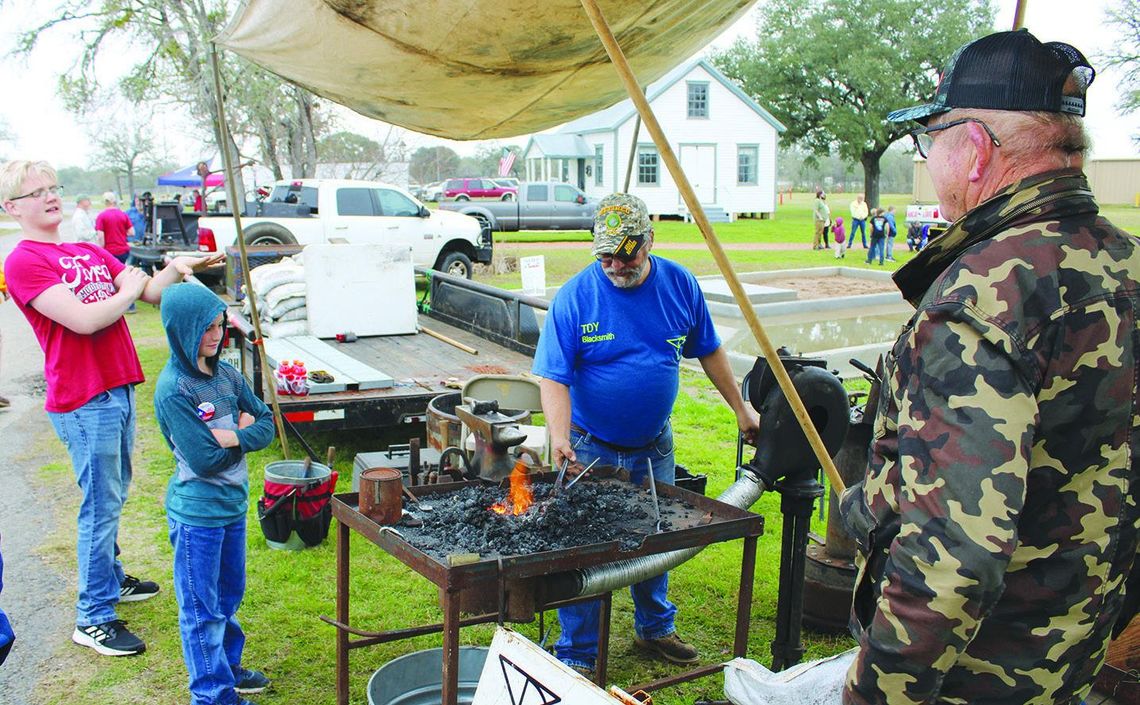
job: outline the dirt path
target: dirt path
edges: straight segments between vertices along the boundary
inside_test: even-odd
[[[4,587],[0,602],[13,624],[17,639],[8,660],[0,670],[0,702],[9,705],[31,705],[34,687],[41,678],[56,676],[47,665],[56,651],[69,645],[74,613],[74,588],[69,579],[42,559],[43,546],[58,527],[51,495],[35,481],[40,467],[59,459],[60,449],[43,408],[43,356],[30,328],[13,302],[0,303],[0,331],[4,332],[0,354],[0,394],[12,400],[11,407],[0,410],[0,501],[0,531],[4,561]],[[18,240],[18,234],[6,228],[0,231],[0,258],[5,257]]]

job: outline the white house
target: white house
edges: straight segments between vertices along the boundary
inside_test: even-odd
[[[776,206],[776,152],[778,136],[786,128],[705,59],[688,61],[648,86],[646,94],[656,116],[710,220],[724,220],[740,213],[771,214]],[[552,134],[533,135],[524,152],[526,180],[558,180],[576,185],[594,198],[624,189],[637,112],[629,99],[608,108],[566,124]],[[652,214],[685,215],[686,209],[676,186],[645,127],[640,128],[629,191],[645,200]]]

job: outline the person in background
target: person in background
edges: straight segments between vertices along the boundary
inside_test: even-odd
[[[889,227],[885,242],[885,258],[889,261],[895,261],[893,254],[893,248],[895,239],[898,231],[895,212],[895,206],[891,205],[887,209],[884,215],[888,223]]]
[[[106,656],[134,655],[145,651],[145,642],[129,631],[116,612],[116,604],[147,599],[158,593],[159,585],[127,575],[118,558],[118,526],[133,472],[131,456],[135,437],[135,385],[143,381],[142,368],[123,314],[137,298],[156,304],[169,284],[222,261],[223,257],[178,257],[152,278],[133,267],[128,267],[102,247],[86,242],[62,242],[59,231],[63,211],[56,172],[47,162],[15,160],[0,167],[0,205],[21,227],[22,238],[3,263],[9,293],[28,321],[44,353],[45,407],[56,433],[68,451],[82,496],[77,521],[78,596],[73,641]]]
[[[918,122],[912,136],[926,164],[948,228],[894,273],[894,282],[916,310],[885,359],[867,473],[841,497],[841,517],[859,546],[851,623],[859,648],[846,680],[843,703],[1080,704],[1089,694],[1113,632],[1130,622],[1140,581],[1135,562],[1140,526],[1140,243],[1101,216],[1083,169],[1088,142],[1082,119],[1094,71],[1079,50],[1061,42],[1044,43],[1025,30],[993,33],[963,46],[946,63],[932,102],[890,113],[889,122]]]
[[[129,256],[129,241],[134,235],[133,225],[128,215],[117,207],[117,196],[112,192],[107,192],[103,194],[104,210],[100,212],[95,221],[95,229],[102,235],[103,247],[121,262],[126,263]]]
[[[198,189],[194,189],[190,200],[194,212],[204,213],[206,209],[205,204],[205,200],[202,192]]]
[[[236,615],[244,594],[249,477],[245,454],[265,448],[275,437],[271,410],[256,396],[239,371],[218,359],[224,331],[225,303],[205,287],[193,282],[171,285],[162,296],[161,315],[171,354],[156,383],[154,406],[159,427],[175,458],[175,468],[164,497],[173,552],[173,584],[179,608],[179,627],[192,705],[244,703],[238,696],[263,691],[270,683],[263,673],[242,667],[245,636]]]
[[[822,243],[826,239],[825,229],[830,226],[830,212],[828,204],[826,202],[826,194],[822,191],[817,191],[815,201],[813,205],[813,224],[814,228],[813,237],[813,250],[818,250],[824,247]]]
[[[834,227],[832,232],[835,250],[835,258],[841,258],[845,257],[846,241],[847,238],[844,226],[844,222],[842,217],[836,217]]]
[[[542,407],[549,429],[553,463],[581,465],[595,460],[628,469],[632,483],[643,483],[651,470],[656,482],[674,484],[675,460],[670,416],[679,388],[680,359],[697,357],[706,374],[734,412],[738,429],[751,444],[758,430],[758,415],[743,399],[695,277],[678,264],[652,255],[653,229],[644,201],[629,194],[612,194],[601,200],[594,222],[593,263],[567,282],[552,301],[537,348],[532,372],[539,376]],[[636,647],[673,663],[692,663],[698,659],[697,649],[677,636],[675,625],[676,606],[667,598],[668,574],[662,574],[632,586]],[[592,676],[598,647],[599,602],[559,608],[562,633],[555,647],[556,656],[574,669]]]
[[[133,199],[131,206],[126,212],[132,224],[133,232],[127,240],[132,243],[140,243],[144,241],[145,234],[147,230],[146,225],[146,220],[143,214],[145,207],[141,197],[137,197]]]
[[[864,194],[860,194],[850,203],[851,229],[851,242],[852,246],[856,231],[860,231],[862,242],[862,247],[866,250],[867,244],[866,223],[869,216],[869,207],[865,200]]]
[[[870,247],[867,255],[866,264],[870,264],[877,256],[879,265],[884,265],[885,251],[885,244],[889,230],[889,223],[886,218],[883,209],[876,208],[871,210],[870,227],[871,230]]]
[[[921,250],[923,237],[921,224],[917,221],[911,221],[908,226],[906,239],[908,248],[913,252]]]
[[[76,208],[72,217],[72,225],[75,241],[82,242],[91,242],[98,245],[103,246],[102,234],[96,230],[94,221],[90,215],[91,201],[87,195],[79,195],[76,199]]]

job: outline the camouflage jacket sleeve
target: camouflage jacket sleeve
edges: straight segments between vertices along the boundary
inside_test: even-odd
[[[844,703],[927,703],[935,699],[947,670],[951,668],[1003,591],[1004,573],[1017,542],[1017,518],[1023,505],[1037,408],[1033,388],[1035,378],[1015,340],[966,302],[944,300],[916,313],[909,331],[899,338],[888,357],[865,491],[858,500],[874,523],[890,516],[895,528],[879,547],[878,592],[867,615],[861,617],[860,656],[849,672]]]

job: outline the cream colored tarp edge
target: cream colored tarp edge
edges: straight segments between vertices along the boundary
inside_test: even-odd
[[[430,135],[459,140],[511,137],[538,132],[607,107],[627,97],[578,0],[420,0],[360,0],[249,0],[218,38],[216,42],[287,80],[367,116]],[[658,2],[609,0],[600,3],[640,82],[646,85],[695,53],[748,10],[754,0],[662,0]]]

